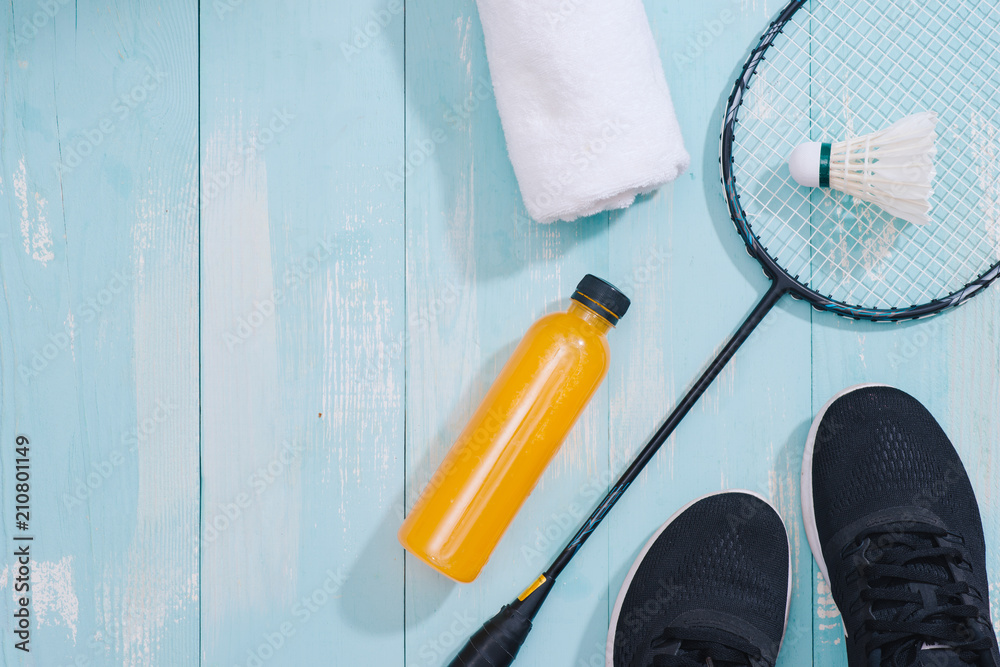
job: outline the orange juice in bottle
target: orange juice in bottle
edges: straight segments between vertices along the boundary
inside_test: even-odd
[[[474,581],[514,517],[607,373],[609,362],[608,333],[629,308],[629,299],[612,285],[589,274],[578,285],[567,311],[544,316],[531,326],[401,526],[397,537],[406,549],[442,573],[460,582]]]

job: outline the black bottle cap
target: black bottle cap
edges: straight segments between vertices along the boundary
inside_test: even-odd
[[[571,298],[583,304],[609,321],[613,326],[625,315],[630,305],[630,299],[615,287],[609,283],[591,274],[587,274],[579,283]]]

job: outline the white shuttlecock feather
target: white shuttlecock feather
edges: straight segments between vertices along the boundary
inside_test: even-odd
[[[905,117],[887,128],[871,134],[835,143],[808,142],[795,148],[788,159],[791,176],[801,185],[807,187],[828,187],[876,205],[893,215],[918,225],[926,225],[930,219],[932,187],[935,176],[934,164],[937,116],[935,112],[924,112]]]

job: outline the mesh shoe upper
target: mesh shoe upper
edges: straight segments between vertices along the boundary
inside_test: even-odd
[[[652,667],[662,665],[705,664],[705,658],[711,658],[716,665],[745,664],[773,665],[784,629],[788,596],[789,558],[787,536],[779,516],[767,503],[750,494],[734,492],[705,497],[692,505],[666,525],[640,561],[625,589],[613,627],[613,667]]]
[[[828,571],[831,588],[848,632],[848,656],[851,666],[908,667],[922,665],[998,665],[996,639],[990,624],[983,529],[973,489],[958,454],[930,413],[911,396],[895,388],[871,386],[849,391],[829,405],[819,421],[812,447],[812,501],[816,534],[822,553],[817,555]]]

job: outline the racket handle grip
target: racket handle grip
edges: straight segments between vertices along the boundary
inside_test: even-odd
[[[540,577],[520,598],[505,606],[476,632],[469,639],[449,665],[449,667],[509,667],[514,661],[519,650],[526,639],[532,627],[532,620],[554,583],[554,578]]]
[[[511,665],[532,627],[531,621],[510,605],[505,605],[498,614],[484,624],[477,632],[473,634],[451,663],[449,667],[507,667]]]

